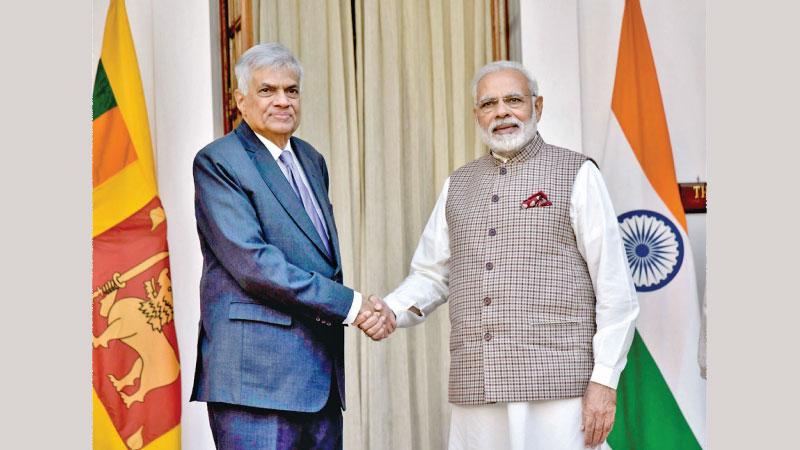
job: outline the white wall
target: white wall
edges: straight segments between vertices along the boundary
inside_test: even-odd
[[[219,83],[217,72],[212,71],[212,58],[218,58],[216,11],[210,6],[215,0],[197,0],[169,1],[138,0],[125,2],[139,62],[155,152],[160,196],[167,215],[176,327],[182,368],[182,435],[183,449],[214,449],[204,403],[188,403],[194,373],[199,315],[198,288],[202,262],[194,219],[193,188],[191,169],[192,159],[197,151],[215,138],[214,130],[220,130],[219,96],[215,99],[212,93]],[[108,0],[93,0],[94,13],[93,48],[93,79],[101,49]]]
[[[551,143],[594,155],[604,145],[606,126],[603,115],[609,110],[619,36],[619,27],[624,1],[566,0],[555,2],[544,0],[520,0],[522,62],[537,75],[544,102],[543,117],[539,127],[545,139]],[[705,125],[705,2],[692,0],[640,0],[655,61],[670,134],[678,182],[707,181]],[[688,233],[694,255],[699,294],[704,293],[706,266],[706,214],[687,214]],[[590,80],[580,78],[581,70],[591,73]]]
[[[582,151],[581,114],[581,95],[577,12],[577,0],[562,0],[555,2],[544,0],[527,1],[520,0],[520,26],[522,57],[522,61],[537,79],[541,96],[543,97],[543,113],[539,127],[543,137],[550,143],[577,151]]]

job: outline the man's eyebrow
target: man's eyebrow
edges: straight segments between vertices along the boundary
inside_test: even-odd
[[[268,82],[262,82],[260,86],[258,87],[265,87],[269,88],[274,89],[280,88],[280,86],[267,83]],[[287,85],[284,89],[297,88],[298,84],[296,83],[292,83],[294,84]]]
[[[512,91],[501,96],[503,98],[515,96],[513,97],[522,97],[526,95],[520,92],[516,91]],[[478,99],[478,103],[488,100],[495,100],[498,98],[496,97],[492,97],[487,95]]]

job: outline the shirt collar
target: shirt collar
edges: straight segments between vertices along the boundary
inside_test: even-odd
[[[256,132],[254,132],[258,139],[262,142],[273,157],[277,161],[284,150],[288,150],[292,155],[294,159],[295,156],[291,146],[291,139],[287,140],[286,146],[282,149],[274,143],[268,139]]]
[[[506,157],[501,155],[497,153],[494,150],[490,150],[490,155],[503,164],[507,163],[511,158],[512,157]]]

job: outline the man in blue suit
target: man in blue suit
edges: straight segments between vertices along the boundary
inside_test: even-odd
[[[343,285],[339,245],[328,192],[329,178],[324,158],[307,142],[292,136],[299,124],[302,67],[289,50],[275,43],[256,45],[243,54],[235,66],[238,88],[234,95],[243,120],[235,131],[209,144],[195,156],[194,167],[196,219],[204,262],[200,287],[201,315],[196,372],[191,400],[206,401],[211,429],[217,449],[342,449],[342,414],[345,405],[343,325],[363,322],[370,314],[380,314],[385,336],[395,328],[394,315],[375,297],[363,302],[361,294]]]

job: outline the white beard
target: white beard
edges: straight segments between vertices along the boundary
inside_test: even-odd
[[[529,142],[533,139],[537,132],[537,124],[536,115],[534,112],[528,121],[523,122],[513,116],[503,119],[492,121],[486,129],[479,126],[478,127],[483,142],[494,152],[503,157],[510,157],[516,154]],[[505,124],[514,124],[518,126],[518,130],[514,133],[506,135],[494,135],[493,132],[497,127]]]

